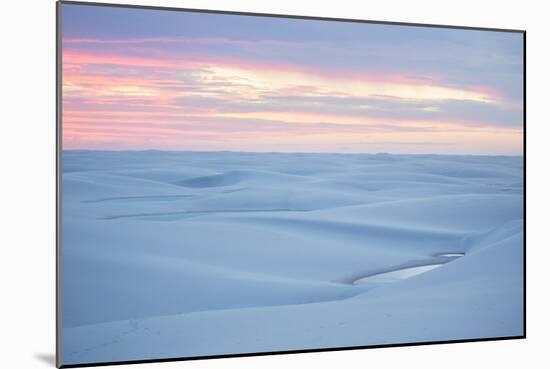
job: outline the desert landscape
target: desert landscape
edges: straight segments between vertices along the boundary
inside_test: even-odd
[[[353,154],[142,151],[101,151],[69,150],[62,153],[63,360],[64,364],[184,357],[511,336],[523,335],[523,156]]]

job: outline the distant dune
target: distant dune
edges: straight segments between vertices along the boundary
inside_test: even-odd
[[[523,158],[476,156],[243,153],[67,151],[63,153],[63,264],[63,364],[241,353],[522,335],[523,324]]]

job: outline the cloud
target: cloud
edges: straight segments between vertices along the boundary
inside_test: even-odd
[[[400,142],[404,147],[430,146],[471,150],[467,140],[482,143],[492,148],[502,144],[501,150],[519,149],[522,141],[522,66],[521,39],[511,34],[359,24],[294,21],[264,18],[261,23],[253,17],[213,17],[202,14],[130,12],[122,18],[120,11],[90,8],[85,17],[74,5],[65,17],[63,47],[63,97],[64,133],[67,143],[75,146],[100,147],[205,148],[232,148],[238,143],[242,149],[258,148],[259,144],[282,149],[302,143],[304,150],[356,147],[352,142],[384,142],[394,150]],[[218,27],[205,27],[214,21]]]

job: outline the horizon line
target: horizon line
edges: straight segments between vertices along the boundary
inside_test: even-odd
[[[495,157],[524,157],[525,153],[517,154],[482,154],[460,153],[455,154],[447,153],[406,153],[384,152],[323,152],[283,151],[245,151],[223,150],[175,150],[153,149],[100,149],[60,149],[59,152],[94,152],[117,153],[123,153],[127,152],[138,153],[148,152],[183,153],[226,153],[267,154],[305,154],[328,155],[382,155],[405,156],[472,156]]]

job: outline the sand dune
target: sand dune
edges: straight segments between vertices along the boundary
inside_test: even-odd
[[[513,157],[249,153],[147,152],[84,152],[63,152],[63,358],[65,364],[345,346],[521,335],[523,331],[523,201],[522,158]]]

